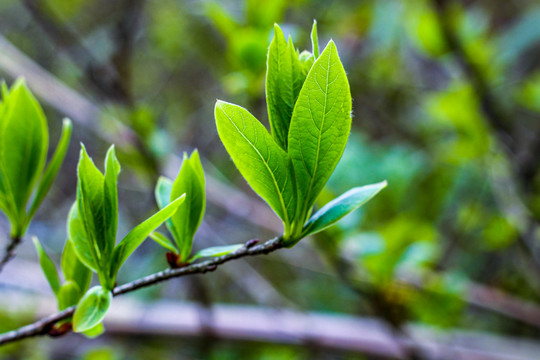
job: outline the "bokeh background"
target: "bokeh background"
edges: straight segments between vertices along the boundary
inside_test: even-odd
[[[318,202],[319,206],[352,187],[387,179],[390,185],[372,201],[334,227],[287,250],[227,264],[211,274],[182,278],[125,296],[111,312],[106,334],[92,341],[73,334],[57,339],[35,339],[0,348],[0,359],[416,359],[540,359],[540,39],[540,4],[532,0],[411,0],[407,1],[247,0],[243,1],[181,0],[0,0],[0,77],[10,83],[22,75],[46,109],[53,144],[58,137],[64,115],[74,120],[74,137],[60,175],[28,232],[37,235],[53,258],[58,262],[65,239],[65,218],[74,199],[79,142],[83,142],[100,166],[109,144],[116,143],[122,167],[119,183],[121,235],[157,209],[152,190],[160,174],[176,177],[183,151],[199,149],[207,176],[208,205],[204,221],[196,237],[195,248],[272,238],[282,230],[278,219],[242,180],[218,138],[212,111],[217,98],[245,106],[268,127],[264,89],[266,54],[274,23],[278,23],[300,49],[311,49],[309,34],[313,20],[317,18],[321,45],[334,38],[349,78],[353,101],[353,130],[343,158]],[[37,255],[27,238],[16,256],[0,276],[0,333],[15,328],[55,310],[53,300],[37,264]],[[120,284],[167,267],[163,249],[148,240],[130,259],[119,277]],[[1,233],[8,234],[7,222],[1,219]]]

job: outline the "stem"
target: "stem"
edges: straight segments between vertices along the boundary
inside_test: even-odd
[[[247,243],[243,247],[232,253],[177,269],[169,269],[153,274],[114,288],[112,292],[114,297],[131,292],[141,288],[151,286],[169,279],[194,274],[201,274],[216,270],[219,265],[232,260],[248,256],[252,256],[269,253],[284,247],[284,245],[281,238],[274,238],[259,245],[254,245],[251,241]],[[71,317],[77,306],[72,306],[64,310],[42,319],[34,323],[0,335],[0,345],[18,341],[27,338],[49,334],[55,324],[60,321]]]
[[[4,267],[15,255],[15,251],[18,246],[22,241],[22,237],[20,236],[11,236],[10,241],[5,250],[1,260],[0,261],[0,272],[2,271]]]

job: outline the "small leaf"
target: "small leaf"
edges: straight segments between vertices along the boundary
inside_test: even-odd
[[[244,246],[243,244],[237,244],[233,245],[220,246],[212,247],[201,250],[194,255],[189,259],[189,263],[197,259],[207,257],[217,257],[229,254],[238,250]]]
[[[155,196],[159,209],[163,208],[169,204],[171,196],[170,195],[172,191],[173,181],[165,177],[161,176],[158,180],[155,189]]]
[[[62,129],[62,133],[59,142],[51,160],[40,180],[38,187],[27,216],[27,225],[35,214],[48,192],[61,167],[67,151],[72,131],[72,122],[68,119],[64,119]]]
[[[67,226],[67,232],[69,237],[68,241],[72,242],[73,246],[77,255],[81,262],[89,268],[98,273],[99,268],[97,259],[98,259],[95,248],[88,237],[82,221],[79,215],[77,204],[77,202],[74,202],[68,215]]]
[[[72,281],[76,283],[83,294],[89,287],[91,280],[92,273],[90,269],[85,266],[79,259],[76,252],[74,247],[73,242],[68,239],[66,242],[62,256],[61,263],[63,273],[66,281]]]
[[[113,144],[108,150],[105,161],[105,171],[103,187],[103,226],[104,236],[106,241],[104,249],[101,251],[105,254],[111,254],[114,248],[116,241],[116,237],[118,218],[118,204],[117,181],[120,170],[120,165],[116,157],[114,146]]]
[[[130,231],[115,248],[113,254],[110,271],[110,279],[115,279],[117,273],[121,266],[131,254],[149,235],[152,232],[175,213],[178,208],[185,200],[185,194],[172,201],[169,205],[168,205]]]
[[[58,307],[60,311],[61,311],[69,307],[77,304],[81,298],[84,293],[80,288],[75,282],[70,280],[71,281],[67,281],[61,286],[57,296],[58,302]]]
[[[205,209],[205,185],[204,174],[198,152],[195,150],[188,159],[186,152],[185,154],[181,168],[172,188],[171,198],[176,198],[182,194],[186,196],[184,203],[171,217],[169,222],[173,225],[169,228],[176,241],[180,256],[180,261],[185,261],[189,257],[192,248],[193,238],[202,220]]]
[[[0,124],[0,162],[2,169],[2,190],[6,199],[10,198],[11,208],[9,217],[12,222],[12,235],[19,237],[23,235],[26,223],[26,206],[45,164],[48,146],[48,131],[46,119],[42,109],[35,98],[22,80],[18,80],[3,102],[2,120]]]
[[[156,231],[153,232],[149,234],[150,238],[165,248],[171,251],[171,252],[178,253],[178,250],[168,237],[161,233]]]
[[[311,34],[311,38],[313,54],[315,59],[317,59],[319,56],[319,46],[318,42],[317,25],[317,21],[315,20],[314,19]]]
[[[112,299],[112,293],[99,286],[97,286],[90,289],[83,297],[78,304],[73,317],[73,327],[74,331],[80,333],[90,329],[102,322],[110,306]]]
[[[270,45],[268,53],[266,79],[266,94],[268,113],[271,129],[272,136],[276,142],[282,149],[287,150],[288,133],[294,106],[306,75],[302,70],[302,65],[294,48],[292,41],[287,42],[282,31],[276,23],[274,26],[274,37]]]
[[[54,294],[57,295],[59,291],[60,287],[60,282],[57,270],[55,265],[48,255],[46,253],[40,243],[37,237],[33,236],[32,239],[35,247],[38,253],[40,265],[45,276]]]
[[[217,101],[215,109],[216,124],[220,138],[239,171],[257,194],[263,198],[283,221],[287,232],[287,228],[294,218],[296,206],[295,182],[288,154],[277,145],[264,126],[246,110],[242,107],[221,101]]]
[[[306,220],[317,197],[335,168],[344,150],[351,128],[351,98],[349,86],[345,71],[340,61],[335,44],[331,41],[314,64],[307,77],[294,109],[289,134],[289,146],[288,151],[291,157],[296,178],[298,202],[298,220],[302,223]]]
[[[96,338],[101,335],[105,332],[105,328],[102,322],[99,323],[93,327],[81,333],[86,337],[92,339]]]
[[[372,198],[387,186],[387,181],[378,183],[354,188],[346,192],[328,203],[313,215],[305,225],[301,236],[304,237],[321,231],[328,227],[333,225],[345,216],[361,206]]]

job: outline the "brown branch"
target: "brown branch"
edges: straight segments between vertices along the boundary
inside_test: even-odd
[[[177,277],[195,274],[201,274],[216,270],[219,265],[232,260],[244,257],[270,253],[284,246],[280,238],[275,238],[257,246],[251,240],[240,249],[232,253],[206,261],[189,265],[178,269],[168,269],[139,279],[117,287],[113,291],[113,296],[117,296],[131,292],[141,288],[151,286],[164,281]],[[77,306],[73,306],[55,314],[49,316],[34,323],[0,335],[0,345],[18,341],[26,338],[49,334],[54,328],[55,324],[72,316]]]
[[[22,241],[21,237],[11,237],[2,257],[0,261],[0,271],[1,273],[4,267],[15,255],[15,251],[18,246],[21,242]]]

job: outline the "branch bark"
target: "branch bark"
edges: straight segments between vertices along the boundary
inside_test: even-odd
[[[22,239],[19,237],[11,237],[2,257],[0,261],[0,271],[1,273],[4,267],[15,255],[15,251],[19,244],[21,243]]]
[[[256,241],[249,241],[240,249],[232,253],[206,261],[189,265],[178,269],[168,269],[139,279],[117,287],[113,291],[113,296],[118,296],[174,278],[188,275],[201,274],[216,270],[219,265],[239,258],[269,253],[284,247],[281,238],[274,238],[262,244],[256,244]],[[51,315],[34,323],[0,335],[0,345],[2,345],[27,338],[49,334],[54,330],[54,325],[60,321],[70,318],[74,312],[77,306],[72,306],[56,314]]]

